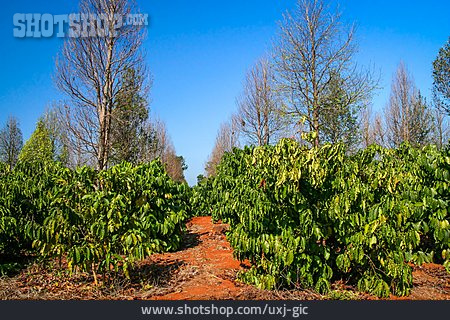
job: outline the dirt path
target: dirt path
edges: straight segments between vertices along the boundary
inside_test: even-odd
[[[235,299],[242,295],[245,290],[249,290],[248,286],[236,283],[233,279],[238,271],[242,269],[241,263],[233,258],[232,249],[226,239],[224,234],[225,226],[221,225],[214,226],[210,217],[195,217],[188,224],[187,248],[179,252],[154,255],[151,258],[154,262],[170,264],[180,264],[186,268],[191,270],[191,276],[177,284],[168,293],[147,298],[162,300],[193,300],[216,299]]]
[[[413,287],[409,296],[400,298],[391,296],[391,299],[400,300],[450,300],[450,275],[442,265],[428,263],[421,266],[413,266]]]

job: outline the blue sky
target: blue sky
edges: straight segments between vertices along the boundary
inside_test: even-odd
[[[235,98],[240,93],[245,73],[259,57],[269,52],[278,29],[277,24],[284,11],[295,7],[295,0],[260,0],[198,1],[137,0],[142,12],[149,14],[148,38],[145,43],[148,65],[154,81],[151,93],[151,111],[165,121],[178,154],[185,156],[189,168],[185,175],[190,183],[195,183],[197,174],[203,173],[204,164],[213,146],[216,134],[221,122],[225,121],[235,109]],[[381,74],[380,89],[375,94],[373,101],[373,110],[381,110],[385,105],[389,94],[391,78],[400,60],[404,61],[413,75],[417,85],[424,95],[428,96],[432,85],[431,64],[440,48],[450,35],[450,2],[445,0],[413,1],[384,1],[341,0],[340,4],[345,22],[358,24],[357,37],[360,49],[356,58],[359,65],[373,65]],[[13,13],[44,13],[59,14],[77,12],[77,1],[46,1],[16,0],[3,3],[0,15],[0,71],[0,126],[3,126],[8,116],[14,114],[19,120],[26,140],[31,134],[38,118],[53,101],[62,98],[51,81],[54,70],[54,59],[64,40],[57,38],[43,39],[13,38]]]

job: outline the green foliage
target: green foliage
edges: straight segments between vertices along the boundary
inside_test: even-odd
[[[0,169],[0,254],[11,254],[24,249],[36,251],[42,259],[66,256],[71,270],[78,269],[87,271],[94,267],[98,272],[122,271],[126,274],[134,261],[143,259],[151,253],[177,249],[181,243],[185,220],[187,216],[189,195],[187,186],[175,182],[169,178],[159,160],[137,167],[125,162],[108,170],[98,172],[85,166],[74,171],[54,162],[35,162],[31,164],[21,163],[11,172]]]
[[[142,151],[143,145],[154,143],[154,133],[146,131],[146,122],[149,117],[148,104],[142,93],[143,77],[137,73],[135,69],[127,69],[124,74],[121,81],[121,89],[117,97],[112,114],[111,135],[111,151],[110,160],[112,164],[116,164],[125,161],[135,164],[142,162]]]
[[[438,106],[445,112],[450,116],[450,37],[445,45],[440,49],[437,58],[433,62],[433,92]]]
[[[49,202],[48,192],[54,188],[55,183],[52,176],[58,169],[53,165],[42,162],[34,162],[33,165],[27,165],[23,162],[19,162],[13,170],[1,170],[3,174],[0,173],[0,254],[13,255],[19,254],[23,250],[31,249],[31,241],[29,235],[32,225],[43,223],[50,203]]]
[[[201,174],[197,176],[197,185],[201,184],[205,179],[208,179],[202,174]]]
[[[315,289],[320,292],[329,292],[331,281],[343,278],[355,283],[360,290],[386,297],[391,293],[398,295],[408,295],[412,284],[411,269],[406,262],[411,261],[417,263],[434,260],[449,266],[450,231],[448,213],[449,194],[448,190],[450,161],[449,152],[439,152],[434,146],[418,150],[406,145],[396,150],[372,146],[353,156],[347,156],[344,145],[326,145],[321,148],[308,149],[298,145],[295,141],[284,139],[276,146],[236,149],[231,153],[226,154],[219,166],[216,178],[200,185],[200,190],[195,191],[200,203],[203,195],[203,207],[212,211],[215,220],[221,219],[232,226],[228,238],[238,259],[251,261],[253,268],[240,276],[243,280],[263,288],[303,286]]]
[[[34,162],[39,161],[44,162],[53,160],[54,150],[49,130],[47,128],[43,120],[39,120],[37,124],[36,128],[29,139],[25,144],[22,150],[19,155],[19,161],[24,162]]]
[[[5,163],[0,161],[0,177],[2,177],[9,171],[10,167]]]
[[[332,74],[327,91],[326,95],[321,102],[321,112],[319,116],[320,128],[320,139],[322,142],[335,143],[343,143],[348,146],[349,149],[354,149],[357,145],[359,141],[359,135],[358,114],[364,105],[363,103],[354,103],[348,96],[349,89],[345,82],[345,80],[337,74]]]
[[[202,175],[197,176],[198,184],[191,189],[191,196],[190,201],[192,208],[195,208],[193,214],[196,216],[207,216],[214,215],[212,208],[211,197],[212,184],[215,178],[207,178]]]

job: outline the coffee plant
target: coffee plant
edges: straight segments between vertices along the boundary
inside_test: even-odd
[[[236,149],[231,153],[226,154],[218,168],[217,176],[197,192],[198,196],[204,195],[202,206],[213,213],[213,218],[229,223],[231,227],[228,237],[237,258],[250,261],[252,265],[250,270],[240,275],[243,280],[263,288],[290,287],[298,286],[315,288],[318,292],[328,292],[332,280],[345,279],[356,284],[359,289],[383,297],[392,293],[396,295],[407,295],[412,285],[412,272],[408,262],[420,263],[434,261],[442,263],[450,270],[449,257],[450,231],[448,214],[450,157],[448,151],[439,151],[431,146],[419,150],[406,145],[396,150],[373,146],[349,156],[343,145],[326,145],[320,148],[308,149],[291,140],[285,139],[275,146]]]
[[[208,178],[210,179],[205,178],[205,179],[191,189],[191,196],[190,201],[192,208],[196,209],[192,211],[197,216],[209,216],[216,215],[212,209],[210,193],[212,188],[213,178]]]
[[[139,166],[123,163],[108,170],[99,172],[87,167],[72,170],[64,167],[58,163],[19,163],[11,172],[0,167],[0,255],[22,250],[30,250],[38,253],[41,259],[58,257],[67,259],[70,270],[77,269],[96,272],[123,271],[127,276],[129,267],[134,261],[143,259],[152,253],[177,249],[181,243],[185,220],[189,210],[189,188],[170,179],[159,160]]]

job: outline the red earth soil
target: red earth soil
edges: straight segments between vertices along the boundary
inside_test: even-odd
[[[174,292],[164,295],[151,298],[162,300],[193,300],[216,299],[228,299],[240,294],[246,286],[238,285],[233,281],[228,278],[242,268],[240,262],[233,258],[232,250],[223,233],[226,227],[218,226],[214,226],[210,217],[195,217],[188,223],[187,227],[191,234],[195,234],[198,238],[196,239],[197,245],[179,252],[156,255],[153,258],[164,260],[168,262],[175,262],[182,261],[197,270],[197,275],[188,281],[182,283]]]

